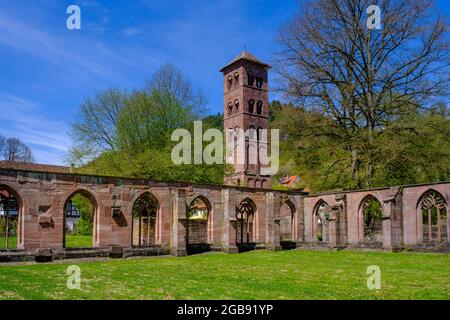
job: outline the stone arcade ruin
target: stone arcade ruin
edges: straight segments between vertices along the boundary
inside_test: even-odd
[[[244,163],[234,163],[234,174],[226,179],[226,185],[212,185],[74,174],[69,168],[54,166],[0,162],[0,261],[32,260],[45,261],[62,258],[104,256],[121,257],[137,255],[171,254],[176,256],[212,250],[232,253],[263,248],[273,250],[301,247],[318,248],[378,248],[388,250],[414,249],[418,250],[449,251],[449,227],[448,205],[450,198],[450,182],[390,187],[365,190],[334,192],[312,195],[299,191],[278,191],[270,189],[270,179],[260,162],[249,163],[249,152],[252,145],[269,149],[269,143],[258,134],[260,129],[269,129],[268,72],[269,67],[245,50],[222,69],[224,84],[224,129],[254,132],[245,141]],[[91,201],[93,212],[92,248],[68,247],[66,239],[66,220],[78,215],[67,215],[67,208],[73,196],[80,193]]]
[[[185,183],[171,183],[146,180],[73,174],[52,166],[16,164],[3,162],[0,166],[0,193],[15,201],[17,214],[14,219],[17,226],[14,233],[0,235],[4,240],[17,241],[15,250],[1,248],[0,257],[1,261],[31,260],[42,255],[57,259],[74,257],[150,255],[171,254],[176,256],[185,255],[194,247],[231,253],[261,248],[276,250],[299,247],[322,248],[368,247],[390,250],[407,249],[449,251],[449,230],[448,205],[450,190],[450,182],[404,186],[312,195],[296,191],[279,191],[267,189],[217,185],[208,185]],[[65,205],[72,195],[81,191],[93,200],[94,210],[93,245],[88,249],[65,248]],[[148,196],[155,201],[155,220],[148,228],[147,241],[136,242],[132,213],[134,205],[141,199]],[[189,206],[198,199],[202,199],[207,212],[204,227],[195,228],[196,236],[190,235]],[[380,203],[382,215],[380,220],[366,220],[364,207],[369,199]],[[189,239],[198,239],[202,243],[192,243]]]

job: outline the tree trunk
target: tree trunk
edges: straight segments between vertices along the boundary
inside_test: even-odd
[[[359,171],[359,166],[358,153],[356,149],[352,149],[351,151],[351,155],[352,159],[351,158],[352,164],[352,178],[354,185],[354,187],[359,187],[359,179],[358,175]]]

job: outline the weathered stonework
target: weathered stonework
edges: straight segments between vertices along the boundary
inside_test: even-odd
[[[263,165],[258,157],[258,152],[259,148],[269,151],[270,148],[269,137],[264,138],[259,130],[269,130],[268,72],[270,66],[260,61],[246,51],[244,51],[227,65],[221,69],[224,78],[224,131],[230,130],[233,131],[242,130],[248,134],[245,138],[244,145],[244,151],[242,155],[238,147],[234,146],[235,152],[234,174],[230,177],[226,177],[225,184],[245,186],[259,188],[270,188],[270,176],[260,170],[264,170],[267,165]],[[235,143],[227,140],[234,139],[225,132],[225,138],[228,143]],[[239,153],[243,161],[237,161]]]
[[[56,258],[78,256],[107,256],[111,247],[117,253],[118,247],[123,248],[123,256],[171,253],[175,256],[186,255],[186,211],[191,202],[200,195],[210,209],[206,239],[212,248],[235,254],[238,250],[236,209],[244,199],[250,199],[255,207],[251,242],[258,248],[281,250],[280,213],[288,207],[291,211],[290,227],[292,240],[297,247],[315,245],[332,248],[341,247],[367,247],[362,234],[363,224],[360,211],[361,201],[370,194],[382,203],[383,218],[383,239],[382,248],[390,250],[406,248],[415,249],[449,251],[448,237],[445,243],[424,243],[422,236],[422,219],[418,203],[421,196],[431,188],[442,195],[448,204],[450,193],[450,182],[439,183],[311,195],[296,191],[282,191],[228,186],[181,183],[170,183],[138,179],[132,179],[39,171],[39,167],[30,165],[28,170],[14,169],[14,164],[3,163],[0,167],[0,187],[11,191],[17,198],[19,205],[18,252],[3,252],[1,260],[7,260],[4,256],[23,256],[27,252],[34,255],[40,250],[50,250]],[[64,249],[64,205],[74,193],[80,191],[90,195],[95,205],[93,247],[99,249]],[[158,220],[155,232],[155,246],[148,248],[132,248],[132,205],[144,192],[149,192],[159,201]],[[329,205],[326,226],[328,235],[326,243],[320,243],[313,235],[316,205],[323,200]],[[120,223],[114,218],[113,209],[120,211],[123,216]],[[282,209],[285,204],[289,206]]]

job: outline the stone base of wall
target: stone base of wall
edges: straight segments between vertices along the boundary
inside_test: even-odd
[[[291,250],[296,248],[297,247],[297,243],[292,241],[282,241],[281,240],[280,245],[283,251],[284,250]]]
[[[199,243],[195,244],[188,244],[186,247],[186,249],[187,255],[198,254],[212,251],[212,249],[210,245],[205,243]]]
[[[450,253],[450,243],[444,243],[442,244],[422,244],[411,246],[404,246],[403,245],[402,250],[406,251],[425,252],[446,253]]]
[[[35,261],[35,253],[19,250],[17,250],[12,251],[0,251],[0,263],[13,262],[18,262]]]
[[[146,247],[137,247],[115,248],[69,248],[57,250],[41,250],[32,252],[21,250],[10,250],[0,251],[0,263],[36,261],[39,262],[47,262],[68,259],[99,258],[123,258],[143,256],[162,256],[171,254],[169,249],[155,245]],[[403,251],[410,252],[421,252],[450,253],[450,243],[436,244],[422,244],[411,246],[405,246],[387,249],[376,245],[361,244],[357,245],[345,245],[333,247],[329,247],[327,243],[306,243],[282,242],[278,249],[289,250],[293,249],[298,250],[347,250],[362,251],[385,252],[399,252]],[[264,249],[271,250],[275,250],[263,244],[249,243],[247,244],[240,244],[229,251],[219,246],[208,245],[208,251],[219,251],[229,253],[238,253]],[[202,252],[191,252],[191,254],[200,253],[205,251],[199,250]]]
[[[43,254],[43,250],[35,251],[14,250],[4,251],[0,251],[0,263],[9,262],[24,262],[29,261],[44,262],[48,262],[67,259],[99,258],[123,258],[141,256],[156,256],[169,255],[170,251],[159,246],[151,246],[147,247],[136,247],[120,248],[119,252],[111,248],[69,248],[57,250],[46,250]]]
[[[158,256],[167,255],[171,254],[169,249],[158,246],[154,245],[156,246],[142,247],[134,247],[126,248],[125,247],[123,256],[124,258],[138,256]]]

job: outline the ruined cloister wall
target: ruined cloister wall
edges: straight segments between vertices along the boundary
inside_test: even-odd
[[[330,240],[325,244],[330,247],[343,246],[359,246],[364,239],[361,211],[361,202],[368,196],[373,196],[381,203],[383,214],[383,247],[387,249],[421,244],[422,238],[421,214],[417,207],[419,199],[424,192],[431,189],[436,190],[449,202],[450,182],[442,183],[309,195],[298,191],[280,191],[227,186],[161,182],[148,180],[20,170],[1,168],[0,173],[0,186],[13,191],[17,195],[20,205],[18,240],[18,248],[30,251],[46,248],[54,250],[64,250],[65,203],[75,193],[81,191],[93,198],[96,209],[94,221],[94,247],[107,248],[113,246],[132,247],[132,213],[133,205],[140,196],[149,191],[157,200],[159,206],[156,230],[157,237],[156,244],[166,251],[174,255],[186,255],[186,211],[193,200],[199,197],[206,202],[210,212],[208,241],[212,248],[228,252],[237,252],[236,226],[236,208],[244,199],[250,199],[254,204],[256,210],[253,226],[253,241],[259,248],[280,249],[280,213],[282,205],[287,204],[292,211],[292,241],[299,246],[318,243],[314,236],[314,211],[320,201],[326,202],[329,207],[327,226]]]
[[[374,197],[381,205],[382,212],[383,242],[383,248],[390,249],[404,247],[413,247],[423,244],[422,213],[419,206],[420,198],[428,191],[433,190],[438,192],[445,200],[447,211],[450,198],[450,182],[441,183],[400,186],[386,188],[328,193],[306,196],[304,200],[305,222],[305,242],[317,243],[317,239],[313,237],[314,216],[317,205],[323,201],[330,206],[331,211],[335,210],[336,217],[330,217],[333,219],[338,217],[346,222],[346,229],[336,230],[338,239],[346,239],[346,241],[336,241],[335,245],[343,245],[358,246],[364,243],[364,225],[361,207],[366,197]],[[450,226],[448,213],[446,227]]]
[[[269,190],[212,185],[204,185],[184,183],[170,183],[146,180],[69,174],[6,169],[0,169],[0,186],[11,190],[16,194],[20,204],[19,225],[19,243],[18,248],[28,250],[47,248],[56,250],[64,248],[65,204],[78,191],[90,196],[93,200],[95,210],[94,219],[94,246],[99,248],[114,246],[130,247],[132,243],[132,213],[133,205],[140,196],[148,192],[156,198],[159,207],[156,228],[156,244],[176,255],[183,255],[186,251],[186,209],[198,197],[206,201],[210,210],[210,245],[230,252],[236,252],[236,208],[243,199],[251,199],[255,205],[254,237],[253,242],[264,247],[268,244],[273,247],[280,244],[274,233],[275,217],[281,193]]]

